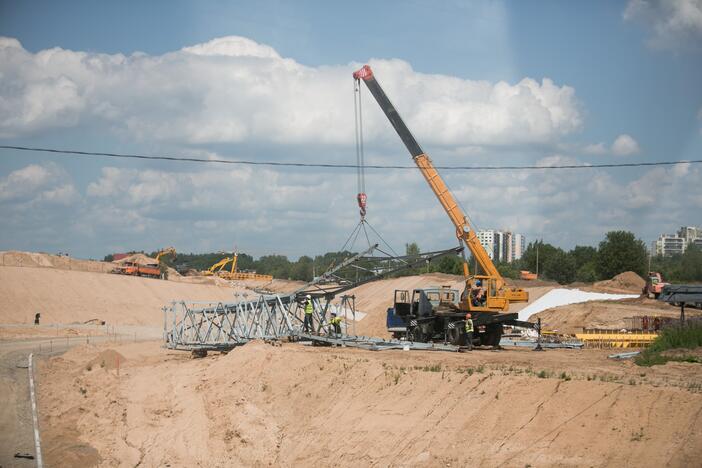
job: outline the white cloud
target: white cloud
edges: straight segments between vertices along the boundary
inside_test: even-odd
[[[610,150],[601,142],[596,144],[589,144],[583,148],[583,152],[587,154],[601,155],[605,154]]]
[[[624,156],[634,154],[639,152],[640,150],[638,143],[630,135],[626,134],[622,134],[617,137],[612,145],[611,151],[614,155],[619,156]]]
[[[690,47],[699,48],[699,41],[702,37],[702,0],[630,0],[623,13],[624,20],[637,21],[645,24],[651,28],[651,36],[649,40],[649,45],[655,48],[676,50]]]
[[[185,251],[211,251],[239,247],[256,255],[278,253],[289,255],[312,254],[339,249],[357,221],[354,172],[278,171],[260,168],[235,168],[214,166],[179,172],[178,168],[142,170],[108,167],[87,183],[84,193],[77,191],[63,169],[56,164],[28,165],[0,179],[0,214],[4,222],[0,240],[5,245],[44,249],[53,242],[58,250],[89,249],[100,257],[111,246],[148,250],[172,244]],[[578,243],[596,244],[608,229],[628,229],[647,239],[663,232],[667,223],[678,224],[702,209],[701,169],[691,163],[667,168],[656,168],[625,176],[623,181],[609,172],[596,168],[585,170],[482,171],[478,173],[455,171],[442,174],[478,228],[510,228],[527,235],[528,240],[539,238],[568,248]],[[450,222],[418,171],[369,171],[366,178],[369,201],[368,220],[398,251],[406,242],[417,241],[424,250],[446,248],[456,243]],[[538,160],[541,167],[577,163],[572,156],[556,154]],[[14,192],[8,187],[22,187],[23,192]]]
[[[582,152],[586,154],[599,155],[611,154],[617,156],[625,156],[638,153],[641,151],[638,143],[634,138],[627,134],[621,134],[615,138],[615,139],[611,146],[608,146],[604,143],[590,144],[583,147]]]
[[[41,202],[47,202],[66,205],[76,200],[77,192],[66,172],[56,164],[50,163],[42,165],[32,164],[20,169],[11,172],[5,177],[0,179],[0,203],[12,203],[14,209],[23,209],[34,203]]]
[[[0,91],[0,136],[5,138],[39,133],[55,127],[77,127],[88,124],[143,140],[182,144],[242,143],[291,144],[350,144],[353,137],[353,111],[351,97],[351,72],[361,64],[309,67],[280,56],[274,49],[246,38],[231,36],[217,39],[158,56],[140,53],[127,56],[72,51],[56,48],[30,54],[16,39],[0,38],[0,75],[4,78]],[[405,61],[396,60],[371,60],[378,77],[420,139],[427,144],[464,146],[521,144],[550,142],[581,127],[582,120],[574,88],[557,85],[547,78],[539,81],[527,77],[515,84],[465,80],[451,76],[419,74]],[[369,141],[394,141],[384,117],[365,89],[367,136]]]

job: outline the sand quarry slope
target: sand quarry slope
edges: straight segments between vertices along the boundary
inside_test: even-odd
[[[679,308],[653,299],[641,298],[625,299],[617,301],[592,301],[584,303],[574,304],[552,308],[535,314],[530,317],[529,321],[534,322],[541,317],[544,328],[566,334],[570,334],[582,332],[582,328],[622,329],[628,327],[627,322],[623,319],[640,316],[656,317],[654,316],[677,318],[680,314]],[[693,309],[687,309],[686,312],[689,317],[694,317],[702,315],[700,311]]]
[[[390,351],[383,352],[311,347],[291,343],[276,347],[256,341],[223,355],[194,360],[187,354],[161,349],[158,343],[128,344],[112,348],[83,346],[39,364],[39,395],[43,449],[48,466],[400,466],[670,466],[675,467],[698,466],[702,451],[702,365],[679,363],[640,369],[630,362],[612,361],[601,350],[503,351],[480,351],[462,354]]]
[[[163,318],[161,308],[174,299],[229,301],[233,300],[233,288],[222,286],[193,284],[119,275],[47,268],[32,268],[0,266],[0,323],[31,323],[36,312],[41,312],[43,323],[67,323],[82,322],[94,319],[104,320],[111,324],[161,326]]]

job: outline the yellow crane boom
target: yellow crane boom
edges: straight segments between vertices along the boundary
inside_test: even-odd
[[[507,287],[503,278],[487,253],[480,243],[466,216],[463,212],[427,154],[422,149],[375,78],[370,67],[366,65],[352,75],[356,81],[363,80],[407,148],[420,171],[452,222],[455,227],[457,237],[470,251],[485,274],[470,276],[467,262],[462,263],[466,282],[466,290],[470,291],[473,285],[473,279],[485,280],[487,297],[484,305],[474,306],[466,296],[462,304],[464,309],[491,312],[508,310],[509,302],[523,302],[528,301],[528,293],[522,289]]]

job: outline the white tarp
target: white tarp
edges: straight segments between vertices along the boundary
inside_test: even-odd
[[[615,300],[640,297],[638,294],[619,294],[599,293],[582,291],[577,289],[553,289],[518,312],[519,316],[519,320],[526,321],[532,315],[547,309],[559,306],[585,302],[596,300]]]

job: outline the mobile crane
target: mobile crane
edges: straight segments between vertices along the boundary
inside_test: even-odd
[[[493,346],[499,345],[504,325],[514,325],[531,326],[531,324],[517,321],[518,313],[503,313],[508,311],[510,302],[528,302],[528,292],[520,288],[509,287],[480,243],[468,220],[430,159],[415,139],[376,79],[370,66],[366,65],[352,74],[357,84],[364,82],[410,153],[412,158],[453,224],[459,241],[469,249],[483,273],[470,275],[467,259],[463,257],[463,272],[465,280],[465,290],[459,295],[457,290],[447,288],[415,289],[410,297],[409,290],[395,290],[394,307],[388,310],[388,329],[396,329],[395,336],[403,332],[409,340],[424,342],[443,339],[454,344],[466,344],[465,324],[466,314],[470,312],[475,328],[474,343]]]

